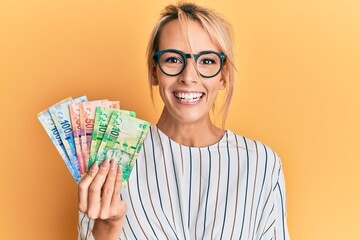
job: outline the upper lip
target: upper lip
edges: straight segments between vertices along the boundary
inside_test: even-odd
[[[200,93],[204,94],[205,93],[201,91],[197,91],[183,90],[176,90],[172,92],[177,93]]]

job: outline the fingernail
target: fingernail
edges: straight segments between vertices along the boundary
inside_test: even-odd
[[[101,164],[101,168],[104,169],[108,169],[108,168],[110,164],[108,159],[107,159]]]
[[[91,168],[90,171],[94,171],[93,172],[98,170],[98,165],[96,161]]]
[[[111,161],[111,170],[115,170],[115,169],[117,165],[116,161],[117,160],[113,159]]]
[[[120,175],[122,175],[122,167],[120,166],[118,166],[117,174]]]

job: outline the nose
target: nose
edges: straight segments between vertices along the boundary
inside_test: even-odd
[[[179,81],[184,84],[190,84],[197,83],[199,80],[200,76],[196,68],[196,64],[194,63],[193,59],[188,59],[191,61],[188,61],[186,66],[185,68],[179,77]]]

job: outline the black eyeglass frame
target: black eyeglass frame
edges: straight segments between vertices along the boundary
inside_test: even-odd
[[[165,75],[170,76],[177,76],[181,74],[183,72],[187,65],[187,59],[192,57],[193,56],[196,63],[198,59],[201,55],[207,54],[215,54],[220,58],[221,62],[219,70],[213,75],[211,76],[206,76],[202,74],[199,72],[200,75],[205,78],[210,78],[214,77],[219,74],[222,69],[227,57],[225,54],[214,51],[203,51],[198,54],[187,54],[179,50],[175,49],[167,49],[163,50],[157,51],[154,54],[154,59],[157,60],[158,66],[159,64],[160,69]],[[169,74],[165,72],[162,68],[160,64],[160,58],[163,54],[168,52],[171,52],[176,53],[181,55],[184,60],[184,64],[181,70],[176,74]]]

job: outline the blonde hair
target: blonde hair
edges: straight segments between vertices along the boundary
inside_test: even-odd
[[[207,32],[214,43],[217,44],[221,52],[227,56],[226,63],[226,67],[227,69],[224,81],[226,89],[226,97],[220,112],[223,112],[222,127],[224,128],[232,99],[234,88],[235,74],[235,70],[234,54],[232,33],[230,24],[219,14],[214,11],[204,7],[199,6],[193,3],[179,2],[178,4],[166,6],[161,13],[161,16],[151,33],[147,49],[147,56],[148,76],[150,87],[151,96],[153,100],[153,93],[152,74],[153,68],[156,63],[153,58],[155,51],[158,51],[160,37],[163,29],[166,24],[173,20],[178,20],[182,29],[186,27],[188,19],[199,22],[206,32]],[[190,46],[189,42],[186,43]]]

